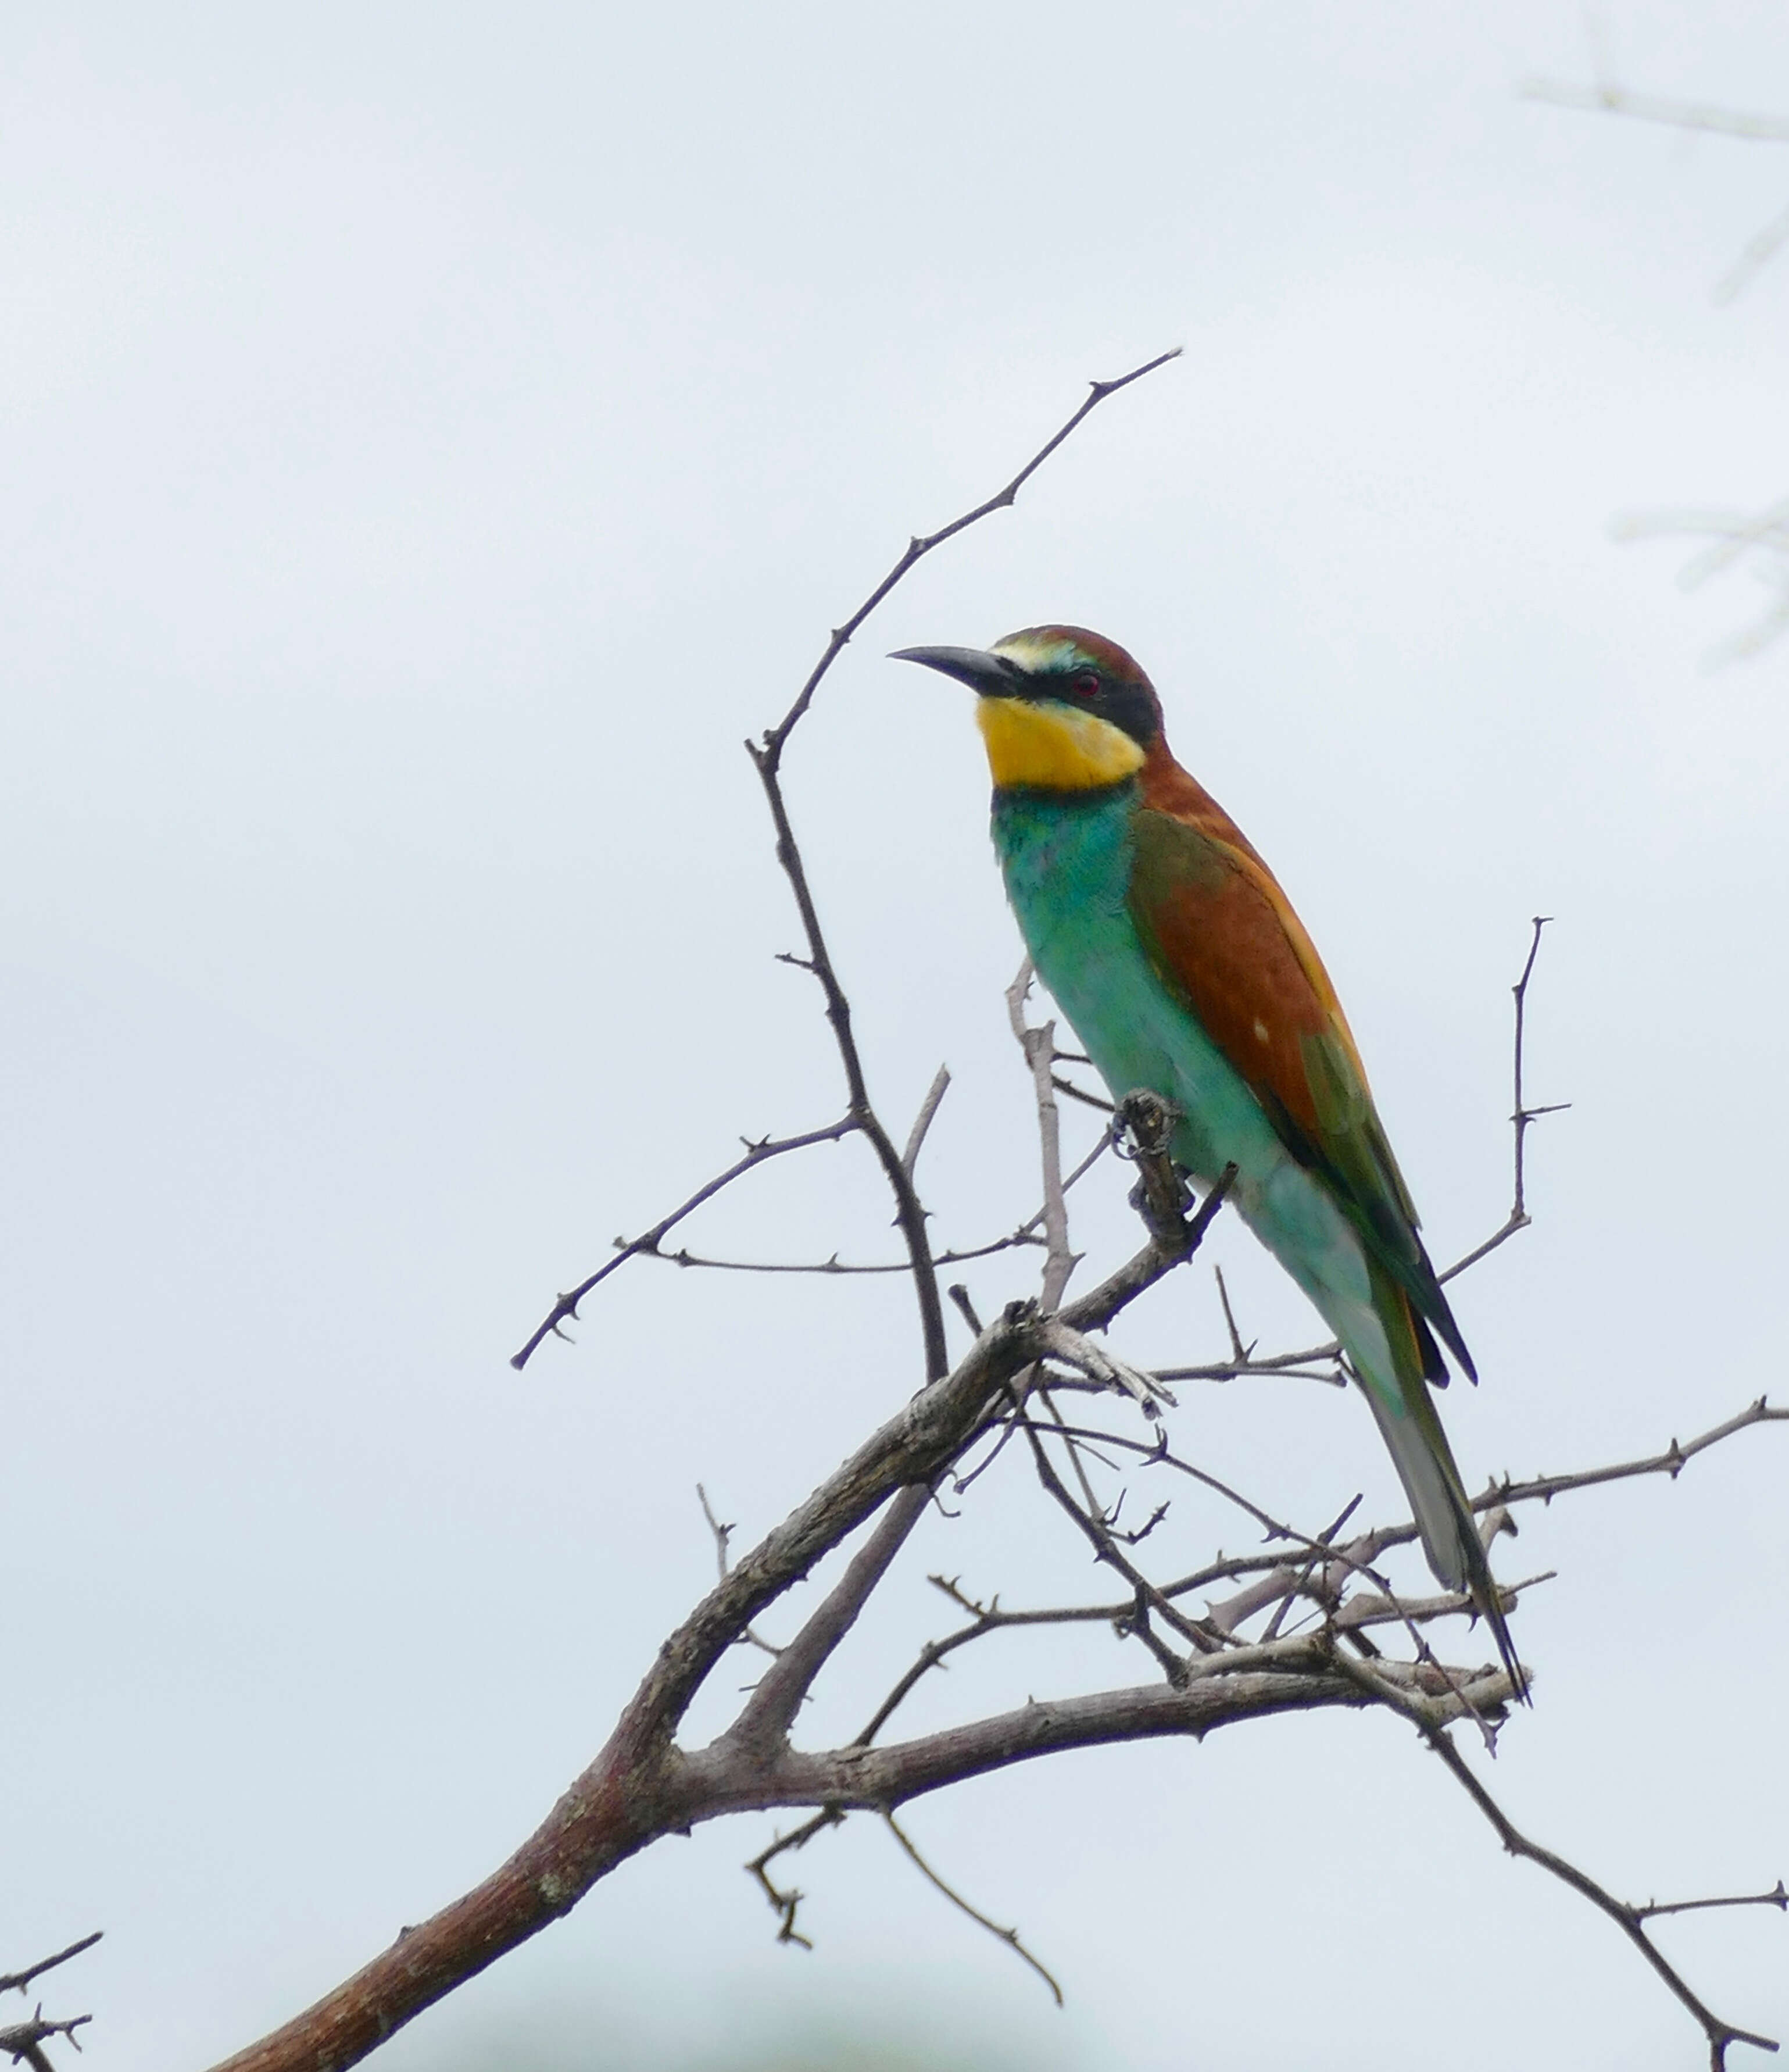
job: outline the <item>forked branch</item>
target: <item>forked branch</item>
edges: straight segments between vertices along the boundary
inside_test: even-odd
[[[46,2018],[40,2002],[30,2016],[18,2022],[0,2025],[0,2056],[30,2068],[30,2072],[56,2072],[44,2046],[61,2037],[77,2051],[80,2047],[76,2032],[92,2021],[91,2014],[59,2019]],[[18,1971],[0,1975],[0,1994],[14,1990],[23,1994],[35,1981],[88,1951],[102,1939],[103,1931],[94,1931]]]

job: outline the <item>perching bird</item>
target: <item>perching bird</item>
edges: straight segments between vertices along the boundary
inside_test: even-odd
[[[1282,890],[1237,827],[1169,750],[1158,694],[1134,658],[1114,643],[1079,627],[1048,625],[1015,633],[987,651],[930,646],[899,652],[972,687],[994,779],[992,832],[1009,897],[1036,968],[1114,1097],[1147,1088],[1179,1110],[1172,1156],[1207,1184],[1234,1163],[1231,1202],[1333,1329],[1375,1416],[1411,1504],[1430,1565],[1445,1586],[1471,1595],[1487,1620],[1519,1695],[1526,1687],[1471,1510],[1429,1390],[1449,1378],[1438,1338],[1471,1379],[1474,1367],[1419,1235],[1418,1215],[1376,1110],[1358,1052],[1323,965]]]

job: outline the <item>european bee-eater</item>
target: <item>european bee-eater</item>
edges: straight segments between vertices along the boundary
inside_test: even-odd
[[[1409,1498],[1430,1568],[1448,1589],[1468,1593],[1486,1617],[1518,1694],[1526,1687],[1470,1504],[1429,1390],[1449,1378],[1438,1338],[1470,1378],[1475,1369],[1420,1236],[1418,1215],[1375,1108],[1358,1051],[1323,964],[1279,884],[1237,827],[1169,750],[1158,694],[1134,658],[1111,641],[1076,627],[1045,626],[1015,633],[987,651],[932,646],[900,652],[970,686],[994,779],[992,832],[1009,898],[1036,968],[1115,1099],[1147,1088],[1179,1111],[1171,1149],[1178,1163],[1208,1184],[1233,1163],[1231,1202],[1332,1328],[1369,1403]]]

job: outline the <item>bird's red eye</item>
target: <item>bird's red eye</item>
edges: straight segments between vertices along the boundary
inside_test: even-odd
[[[1070,687],[1077,697],[1085,699],[1090,699],[1098,695],[1102,687],[1100,677],[1094,672],[1085,671],[1076,674],[1071,680]]]

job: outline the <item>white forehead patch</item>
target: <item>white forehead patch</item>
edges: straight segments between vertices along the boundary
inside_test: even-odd
[[[1077,643],[1069,639],[1047,637],[1029,633],[1013,635],[994,645],[990,652],[1011,661],[1028,672],[1040,672],[1054,668],[1069,668],[1081,656]]]

